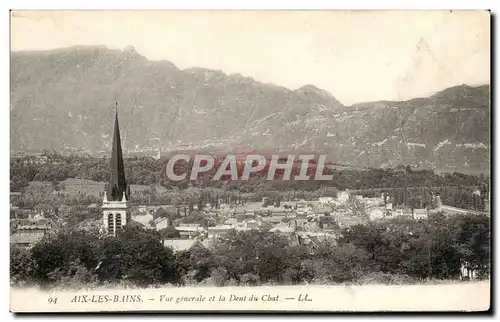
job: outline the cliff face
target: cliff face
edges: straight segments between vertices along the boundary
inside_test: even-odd
[[[253,150],[290,152],[305,151],[328,154],[331,161],[356,166],[393,166],[402,164],[456,171],[489,169],[490,131],[489,86],[470,87],[465,85],[449,88],[428,97],[399,102],[381,101],[344,106],[329,93],[312,85],[306,85],[294,91],[270,84],[263,84],[242,75],[227,75],[219,71],[197,68],[180,70],[168,61],[149,61],[130,48],[124,51],[110,50],[104,47],[74,47],[42,52],[13,52],[11,56],[11,150],[72,149],[92,153],[110,150],[114,101],[119,104],[124,153],[152,149],[172,150],[184,148],[222,152],[248,151]]]

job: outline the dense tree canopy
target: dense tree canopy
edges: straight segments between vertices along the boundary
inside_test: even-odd
[[[166,230],[158,232],[140,227],[126,227],[116,238],[102,237],[97,230],[64,230],[54,236],[47,236],[30,251],[13,248],[11,252],[11,279],[14,284],[35,283],[43,286],[60,285],[93,285],[105,283],[126,283],[142,286],[170,283],[188,285],[196,284],[209,285],[256,285],[266,283],[292,284],[305,283],[355,283],[369,280],[387,283],[400,281],[415,282],[425,279],[458,279],[462,265],[474,270],[479,277],[488,277],[490,268],[490,222],[486,215],[459,215],[449,218],[438,213],[427,220],[418,221],[402,218],[344,228],[336,240],[318,240],[308,246],[300,245],[282,236],[264,229],[233,233],[221,239],[216,239],[207,247],[197,244],[189,250],[174,254],[172,249],[164,247],[162,243]]]

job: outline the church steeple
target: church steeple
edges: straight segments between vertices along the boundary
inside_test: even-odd
[[[113,140],[112,147],[112,151],[110,163],[110,178],[109,183],[107,189],[107,197],[109,201],[121,201],[124,194],[127,200],[129,199],[129,187],[127,186],[123,161],[121,142],[119,127],[118,117],[117,102],[115,105],[115,118]]]

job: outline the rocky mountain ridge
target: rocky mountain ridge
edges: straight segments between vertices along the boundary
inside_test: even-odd
[[[125,153],[149,153],[149,151],[200,150],[222,153],[257,151],[292,153],[304,151],[328,155],[329,160],[341,164],[364,167],[379,167],[409,164],[417,167],[458,171],[489,169],[490,137],[490,85],[474,87],[463,85],[451,87],[427,97],[398,102],[390,101],[369,102],[345,106],[330,93],[311,85],[292,90],[272,84],[264,84],[238,74],[227,75],[223,72],[200,68],[179,69],[169,61],[150,61],[131,48],[122,51],[108,49],[103,46],[81,46],[48,51],[11,53],[11,150],[19,151],[32,150],[80,151],[86,153],[107,153],[110,147],[114,107],[114,101],[118,102],[120,123]]]

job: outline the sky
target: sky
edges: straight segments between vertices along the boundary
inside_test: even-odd
[[[381,100],[401,100],[428,95],[448,87],[462,84],[475,85],[489,84],[490,78],[490,13],[484,11],[245,11],[14,11],[11,14],[11,50],[42,50],[79,45],[104,45],[109,48],[120,49],[132,46],[142,55],[151,60],[168,60],[180,68],[200,67],[219,70],[229,74],[238,73],[264,83],[272,83],[292,89],[311,84],[328,91],[344,104]]]

